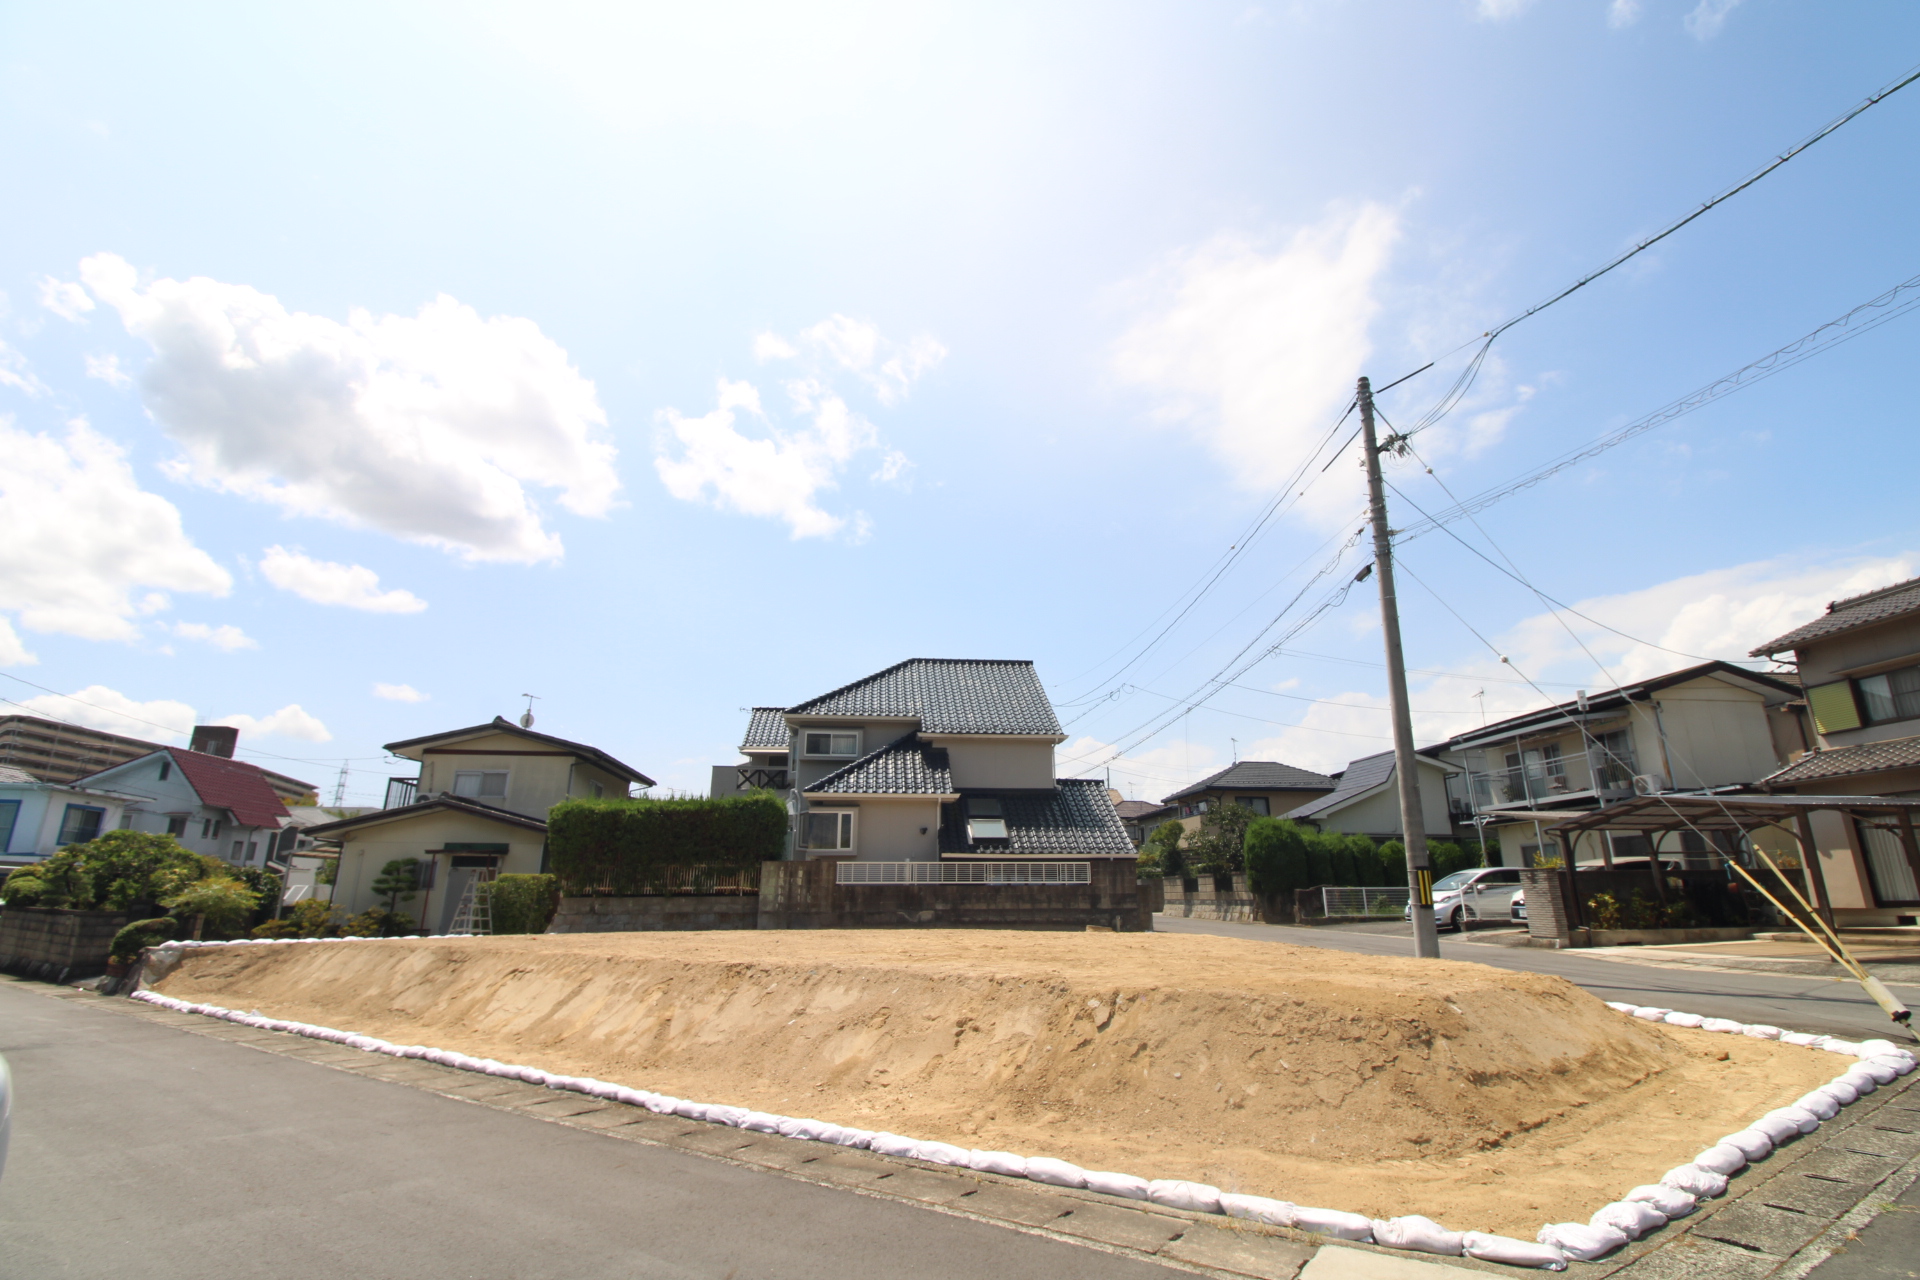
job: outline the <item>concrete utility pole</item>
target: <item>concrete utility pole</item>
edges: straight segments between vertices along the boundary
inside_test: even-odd
[[[1370,379],[1363,377],[1358,380],[1357,398],[1361,415],[1365,463],[1388,678],[1397,786],[1407,864],[1416,957],[1439,958],[1437,928],[1432,907],[1432,871],[1427,847],[1410,714],[1393,573],[1390,534],[1387,518]]]

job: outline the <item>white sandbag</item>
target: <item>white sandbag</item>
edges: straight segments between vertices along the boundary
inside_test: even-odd
[[[1807,1112],[1822,1121],[1831,1119],[1838,1113],[1841,1104],[1835,1097],[1821,1090],[1815,1090],[1804,1095],[1791,1105]]]
[[[821,1122],[819,1128],[813,1135],[813,1140],[826,1144],[846,1146],[852,1145],[847,1139],[851,1131],[834,1123]]]
[[[923,1141],[917,1144],[916,1158],[939,1165],[967,1167],[970,1150],[952,1144],[936,1141]]]
[[[1621,1198],[1625,1201],[1647,1203],[1670,1220],[1685,1216],[1695,1211],[1697,1204],[1696,1198],[1688,1193],[1658,1184],[1646,1184],[1632,1189]]]
[[[1858,1056],[1859,1045],[1854,1042],[1829,1037],[1824,1045],[1819,1046],[1825,1051],[1846,1056]]]
[[[1843,1082],[1852,1087],[1861,1097],[1877,1091],[1878,1082],[1872,1074],[1855,1068],[1844,1073],[1836,1078],[1836,1082]]]
[[[1846,1074],[1863,1073],[1870,1075],[1878,1085],[1891,1085],[1901,1074],[1891,1066],[1878,1059],[1864,1059]]]
[[[1691,1028],[1699,1028],[1705,1020],[1701,1015],[1677,1012],[1668,1013],[1664,1020],[1667,1024]]]
[[[1450,1231],[1428,1218],[1418,1215],[1407,1215],[1384,1220],[1375,1219],[1372,1223],[1374,1243],[1384,1247],[1431,1253],[1446,1256],[1462,1256],[1463,1245],[1461,1233]]]
[[[674,1114],[693,1120],[705,1121],[709,1109],[708,1104],[700,1103],[682,1099],[676,1100],[673,1110]]]
[[[1620,1002],[1610,1001],[1605,1003],[1607,1007],[1618,1012],[1630,1014],[1638,1007],[1631,1003],[1625,1002]]]
[[[1813,1092],[1829,1097],[1841,1106],[1850,1105],[1858,1100],[1860,1093],[1851,1083],[1843,1080],[1834,1080],[1820,1087]]]
[[[790,1117],[783,1117],[775,1130],[781,1136],[794,1137],[810,1140],[814,1137],[814,1130],[822,1123],[814,1120]]]
[[[708,1104],[706,1118],[709,1123],[717,1123],[739,1128],[748,1113],[747,1109],[735,1106]]]
[[[883,1155],[906,1157],[911,1157],[918,1145],[916,1140],[889,1132],[882,1131],[873,1134],[869,1143],[869,1149]]]
[[[1767,1120],[1777,1119],[1794,1125],[1799,1133],[1806,1134],[1814,1132],[1819,1126],[1821,1117],[1809,1110],[1796,1105],[1789,1105],[1767,1113],[1762,1119]]]
[[[1781,1037],[1781,1042],[1800,1047],[1813,1047],[1820,1038],[1812,1034],[1793,1032],[1784,1032]]]
[[[1912,1056],[1903,1054],[1881,1054],[1862,1060],[1868,1063],[1887,1067],[1894,1071],[1896,1075],[1907,1075],[1916,1069],[1916,1061]]]
[[[1902,1046],[1883,1038],[1874,1038],[1857,1043],[1857,1052],[1863,1057],[1873,1056],[1882,1053],[1896,1053],[1905,1051]]]
[[[648,1107],[654,1096],[644,1091],[623,1087],[616,1092],[614,1100],[626,1105],[638,1107]]]
[[[1728,1145],[1738,1148],[1749,1161],[1762,1159],[1771,1153],[1775,1144],[1769,1135],[1757,1129],[1749,1128],[1722,1137],[1719,1141],[1719,1145]]]
[[[1283,1227],[1292,1226],[1295,1206],[1289,1202],[1235,1193],[1223,1193],[1218,1197],[1222,1210],[1230,1217]]]
[[[740,1120],[738,1127],[749,1131],[773,1134],[778,1134],[783,1117],[759,1111],[749,1110]]]
[[[1078,1188],[1085,1186],[1085,1169],[1065,1161],[1048,1157],[1029,1157],[1026,1161],[1026,1176],[1031,1180],[1047,1184]]]
[[[1782,1117],[1771,1112],[1754,1120],[1749,1127],[1752,1131],[1764,1134],[1777,1147],[1801,1135],[1800,1122]]]
[[[1675,1011],[1669,1009],[1647,1006],[1643,1006],[1632,1009],[1632,1016],[1645,1020],[1654,1021],[1663,1021],[1668,1014]]]
[[[874,1132],[852,1127],[842,1127],[838,1135],[827,1139],[843,1146],[864,1149],[869,1148]]]
[[[973,1170],[1014,1177],[1026,1177],[1027,1158],[1014,1154],[1000,1151],[974,1150],[969,1153],[967,1164]]]
[[[1781,1028],[1765,1024],[1749,1024],[1743,1029],[1743,1034],[1751,1038],[1766,1040],[1779,1040],[1784,1033]]]
[[[1724,1018],[1708,1017],[1703,1020],[1701,1029],[1711,1032],[1722,1033],[1739,1033],[1744,1030],[1745,1024]]]
[[[1693,1163],[1723,1176],[1731,1176],[1747,1166],[1748,1160],[1745,1152],[1739,1147],[1722,1142],[1705,1149],[1694,1157]]]
[[[1637,1201],[1619,1201],[1603,1206],[1590,1217],[1590,1225],[1612,1227],[1633,1239],[1666,1225],[1667,1216],[1648,1203]]]
[[[1214,1186],[1181,1180],[1150,1180],[1147,1200],[1160,1205],[1194,1212],[1221,1213],[1220,1190]]]
[[[1558,1271],[1566,1269],[1566,1254],[1555,1246],[1473,1231],[1462,1233],[1463,1254],[1468,1257],[1510,1265]]]
[[[1726,1176],[1698,1165],[1688,1164],[1671,1169],[1659,1180],[1661,1184],[1686,1192],[1700,1199],[1713,1198],[1724,1195],[1729,1181]]]
[[[1293,1229],[1333,1238],[1359,1242],[1370,1242],[1372,1238],[1372,1221],[1364,1215],[1335,1210],[1295,1205]]]
[[[1577,1223],[1561,1223],[1544,1226],[1537,1235],[1538,1242],[1558,1249],[1568,1258],[1585,1262],[1595,1260],[1628,1242],[1628,1236],[1611,1227]]]
[[[1133,1175],[1109,1171],[1086,1171],[1086,1189],[1106,1194],[1143,1201],[1148,1198],[1150,1184],[1148,1180]]]

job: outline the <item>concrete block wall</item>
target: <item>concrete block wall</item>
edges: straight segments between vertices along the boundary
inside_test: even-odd
[[[1091,926],[1119,931],[1152,931],[1153,901],[1137,882],[1133,859],[1090,860],[1091,882],[1085,885],[1000,885],[960,884],[836,885],[833,858],[763,864],[758,928],[844,928],[967,927],[1078,930]]]
[[[554,933],[622,932],[633,931],[751,929],[757,927],[760,899],[755,893],[730,895],[670,895],[622,897],[564,897],[547,932]]]
[[[112,937],[132,919],[125,913],[29,907],[0,908],[0,970],[60,983],[98,975],[106,971]]]

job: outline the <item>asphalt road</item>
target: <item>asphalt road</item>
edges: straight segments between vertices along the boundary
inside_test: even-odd
[[[1855,982],[1825,977],[1723,971],[1580,956],[1579,952],[1499,946],[1446,934],[1441,939],[1441,958],[1562,976],[1603,999],[1668,1007],[1688,1012],[1854,1039],[1881,1037],[1898,1040],[1905,1038]],[[1411,926],[1330,926],[1310,927],[1236,923],[1157,916],[1154,927],[1162,932],[1212,934],[1381,955],[1413,955]],[[1895,993],[1911,1005],[1920,1005],[1920,987],[1894,986]]]
[[[1187,1274],[995,1226],[600,1135],[246,1048],[0,983],[0,1050],[12,1065],[17,1089],[12,1145],[0,1191],[0,1276],[25,1280],[258,1280],[416,1280],[449,1277],[519,1280],[661,1277],[733,1280],[876,1277],[967,1277],[1128,1280]]]

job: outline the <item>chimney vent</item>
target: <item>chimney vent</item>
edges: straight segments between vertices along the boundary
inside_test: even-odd
[[[190,751],[232,759],[236,748],[239,731],[237,727],[213,725],[198,725],[193,729],[190,742]]]

